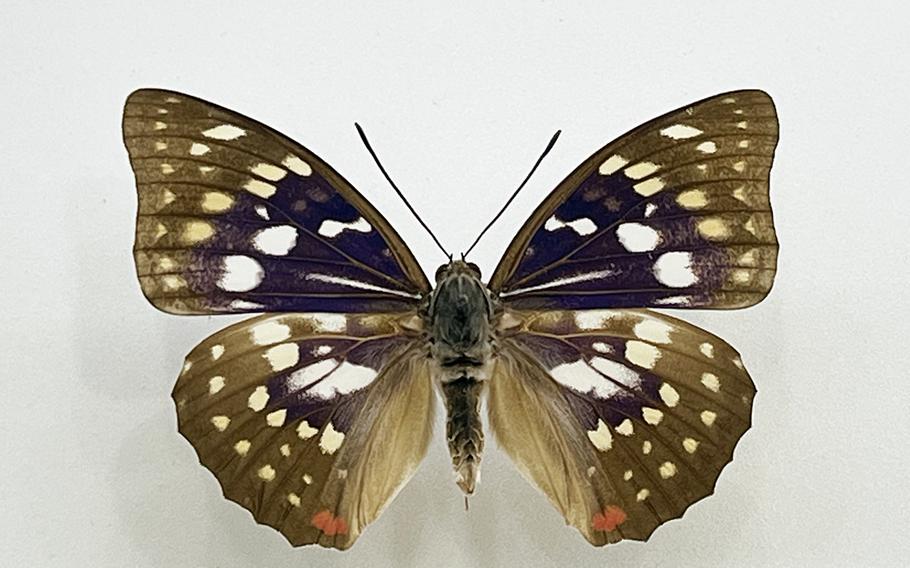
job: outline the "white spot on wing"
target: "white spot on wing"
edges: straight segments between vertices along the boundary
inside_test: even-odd
[[[673,386],[668,383],[664,382],[659,389],[659,394],[663,402],[669,407],[675,407],[679,403],[680,397],[679,393]]]
[[[261,265],[254,259],[250,257],[241,255],[226,256],[222,260],[222,274],[216,285],[223,290],[233,292],[244,292],[249,291],[257,287],[261,282],[264,277],[264,272]]]
[[[297,229],[288,225],[282,225],[278,226],[274,226],[263,229],[254,234],[252,242],[255,249],[266,254],[277,256],[282,256],[286,255],[296,246],[298,235]]]
[[[561,278],[545,283],[524,288],[520,288],[507,292],[501,293],[501,297],[507,297],[529,292],[553,288],[575,283],[601,279],[614,274],[612,270],[603,270],[599,271],[589,272],[567,277]]]
[[[582,218],[567,222],[561,221],[553,215],[545,224],[544,228],[549,231],[554,231],[564,227],[568,227],[575,231],[578,235],[585,236],[597,231],[597,225],[589,218]]]
[[[658,232],[649,226],[634,222],[622,223],[617,229],[616,233],[620,242],[625,249],[630,252],[645,252],[653,250],[660,241],[660,236]]]
[[[712,154],[717,151],[717,147],[715,142],[711,141],[705,141],[696,146],[696,150],[700,151],[700,152],[708,154]]]
[[[582,310],[575,313],[575,323],[578,328],[582,330],[603,329],[609,320],[621,315],[620,312],[612,310]]]
[[[588,438],[597,449],[601,451],[606,451],[611,449],[613,440],[611,431],[607,425],[599,418],[596,430],[591,430],[587,432]]]
[[[362,289],[381,292],[409,298],[418,298],[419,296],[400,291],[378,286],[344,277],[317,273],[310,273],[305,276],[306,280],[312,280],[341,285],[359,289]]]
[[[273,181],[279,181],[284,178],[287,174],[286,170],[275,165],[263,162],[255,165],[250,168],[251,173],[260,177]]]
[[[251,178],[242,186],[245,190],[253,194],[266,199],[270,197],[276,193],[277,187],[272,184],[256,179]]]
[[[211,422],[216,429],[220,432],[225,431],[230,424],[231,421],[229,417],[221,415],[217,416],[213,416],[211,419]]]
[[[266,416],[266,420],[267,424],[271,427],[279,427],[283,426],[286,418],[287,413],[287,409],[280,409],[270,413]]]
[[[625,175],[632,179],[638,180],[648,176],[654,173],[660,169],[660,166],[651,162],[639,162],[625,169]]]
[[[653,271],[657,280],[663,284],[670,287],[686,287],[696,283],[698,279],[691,266],[692,256],[691,252],[668,252],[660,256],[654,264]]]
[[[190,147],[189,153],[194,156],[201,156],[207,154],[211,149],[208,145],[194,142]]]
[[[256,412],[263,410],[267,404],[269,399],[269,395],[266,386],[259,386],[249,395],[247,403],[250,409]]]
[[[222,376],[217,376],[209,379],[209,394],[212,395],[216,394],[222,390],[225,385],[225,378]]]
[[[344,222],[328,219],[323,221],[318,230],[320,235],[332,238],[336,237],[342,232],[346,230],[351,230],[366,233],[371,232],[372,226],[362,217],[360,217],[352,222]]]
[[[296,429],[298,437],[305,440],[313,437],[318,433],[318,429],[311,427],[306,420],[302,420]]]

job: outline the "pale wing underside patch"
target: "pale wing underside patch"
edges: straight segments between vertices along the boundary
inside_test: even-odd
[[[776,269],[777,244],[769,202],[769,176],[778,134],[776,113],[770,97],[761,91],[738,91],[709,98],[672,112],[636,128],[594,154],[561,183],[538,208],[508,248],[489,285],[515,308],[681,307],[736,308],[755,304],[769,292]],[[572,229],[583,221],[586,230]]]
[[[490,415],[492,427],[508,453],[572,524],[593,544],[600,545],[626,538],[644,540],[661,524],[682,515],[688,506],[713,492],[718,475],[731,458],[736,443],[750,425],[752,399],[756,391],[736,351],[720,339],[682,321],[645,310],[594,310],[590,311],[508,312],[509,320],[516,323],[502,341],[502,355],[490,388]],[[538,441],[548,440],[546,449]]]
[[[367,315],[313,314],[263,315],[230,327],[205,340],[191,352],[174,389],[180,432],[193,444],[203,465],[216,474],[226,497],[248,509],[258,521],[278,529],[294,546],[314,543],[341,549],[349,547],[413,473],[425,452],[432,423],[433,392],[426,361],[415,335],[408,335],[399,322],[413,319],[413,314]]]
[[[183,94],[156,90],[139,90],[129,96],[124,110],[123,134],[137,182],[139,204],[134,255],[143,292],[156,307],[169,312],[187,314],[262,311],[323,312],[356,311],[397,311],[412,308],[430,286],[409,250],[381,215],[346,181],[310,151],[264,125],[222,107]],[[329,278],[306,278],[315,272]]]

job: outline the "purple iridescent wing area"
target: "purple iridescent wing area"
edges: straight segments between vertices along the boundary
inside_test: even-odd
[[[726,93],[681,108],[635,129],[595,153],[558,186],[538,208],[508,248],[489,285],[514,308],[554,308],[577,309],[623,307],[736,308],[756,304],[770,291],[776,269],[777,243],[769,203],[769,174],[779,133],[774,105],[768,94],[753,90]]]
[[[294,546],[313,544],[342,549],[349,547],[412,475],[425,453],[430,436],[434,397],[425,354],[409,330],[415,313],[394,314],[276,314],[259,316],[230,327],[204,340],[189,355],[173,392],[180,431],[194,447],[202,464],[216,475],[226,497],[249,510],[258,522],[277,528]]]
[[[750,425],[755,388],[736,351],[719,338],[682,321],[646,310],[588,310],[580,311],[509,312],[510,325],[502,341],[502,359],[490,384],[490,422],[502,445],[528,477],[543,490],[568,521],[596,546],[624,539],[644,540],[662,523],[681,516],[690,505],[713,492],[719,473],[732,458],[734,447]]]
[[[318,311],[322,312],[395,311],[411,309],[429,289],[428,281],[408,249],[387,222],[348,182],[309,150],[266,126],[237,113],[181,93],[145,89],[130,94],[124,109],[123,134],[137,182],[139,205],[134,253],[142,290],[155,307],[171,313],[192,314],[252,312]]]

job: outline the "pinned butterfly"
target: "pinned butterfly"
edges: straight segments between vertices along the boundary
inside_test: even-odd
[[[486,285],[475,264],[453,259],[438,269],[433,288],[397,232],[345,179],[312,152],[270,128],[234,112],[181,93],[139,89],[127,99],[122,126],[140,197],[134,257],[144,295],[159,309],[173,314],[263,313],[210,336],[189,354],[173,391],[180,430],[221,483],[225,496],[251,511],[257,521],[278,529],[292,544],[348,548],[410,478],[428,448],[437,392],[445,403],[447,440],[458,486],[468,495],[476,489],[484,441],[479,401],[486,396],[490,425],[500,445],[573,527],[594,545],[644,538],[710,492],[750,422],[754,386],[737,352],[721,339],[687,323],[644,308],[740,308],[758,303],[771,289],[778,253],[767,188],[778,129],[773,101],[761,90],[730,92],[698,102],[644,124],[596,152],[557,186],[524,224]]]

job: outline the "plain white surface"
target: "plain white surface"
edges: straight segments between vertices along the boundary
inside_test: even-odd
[[[0,30],[0,157],[0,237],[3,243],[2,410],[0,414],[0,564],[11,566],[237,567],[242,566],[903,566],[910,554],[908,492],[908,240],[908,15],[903,3],[873,2],[738,3],[528,2],[469,3],[455,9],[447,3],[271,3],[269,7],[156,1],[130,8],[115,2],[65,6],[5,2]],[[247,512],[222,498],[214,478],[198,464],[190,446],[177,434],[169,393],[185,352],[233,318],[181,318],[158,313],[141,297],[131,258],[136,196],[119,129],[122,103],[129,91],[146,85],[172,88],[206,98],[264,121],[310,147],[344,174],[388,217],[432,274],[441,256],[380,177],[351,125],[360,120],[394,178],[448,247],[462,250],[518,183],[557,127],[565,131],[557,147],[505,217],[480,244],[475,258],[489,275],[509,239],[544,195],[588,154],[631,127],[681,105],[725,90],[754,87],[770,92],[778,105],[782,137],[772,175],[772,201],[782,249],[776,287],[760,306],[739,312],[675,313],[724,337],[741,351],[758,387],[753,428],[743,439],[715,494],[656,532],[650,542],[591,548],[519,475],[493,443],[485,456],[482,485],[465,514],[439,430],[425,464],[392,505],[348,553],[290,548],[278,533],[255,524]]]

